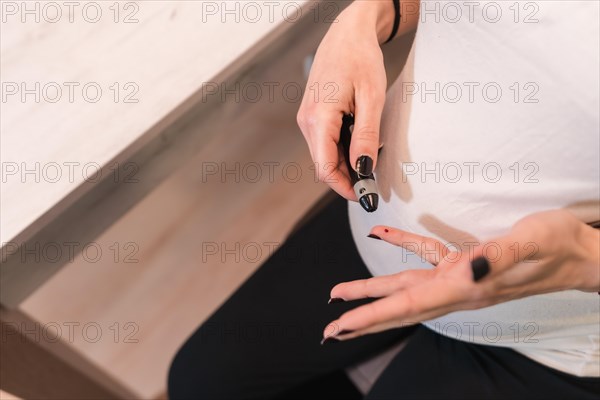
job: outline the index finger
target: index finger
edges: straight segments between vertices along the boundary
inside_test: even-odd
[[[356,201],[356,196],[352,187],[349,172],[346,167],[345,156],[339,144],[340,131],[342,123],[341,113],[333,115],[329,112],[328,116],[319,117],[310,128],[311,146],[316,175],[320,181],[326,183],[335,191],[346,199]]]

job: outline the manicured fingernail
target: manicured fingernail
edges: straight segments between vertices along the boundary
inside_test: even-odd
[[[340,341],[340,340],[333,336],[330,336],[323,338],[320,343],[322,345],[338,342]]]
[[[477,282],[487,275],[490,270],[489,261],[484,257],[479,257],[471,261],[471,265],[473,276],[473,282]]]
[[[354,332],[353,330],[344,330],[340,331],[337,335],[341,335],[350,334]]]
[[[328,304],[338,303],[343,302],[345,302],[345,300],[341,298],[330,298],[328,302]]]
[[[382,240],[381,237],[378,236],[374,234],[369,234],[367,237],[379,240]]]
[[[373,172],[373,161],[370,156],[363,155],[358,158],[356,165],[356,170],[360,175],[364,176],[368,176],[372,174]]]

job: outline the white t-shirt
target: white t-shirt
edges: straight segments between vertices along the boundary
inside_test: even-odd
[[[412,268],[433,268],[412,253],[366,236],[373,225],[385,224],[452,243],[482,242],[507,233],[513,224],[526,215],[547,209],[568,208],[584,222],[600,221],[599,1],[539,1],[451,2],[423,1],[419,26],[408,63],[388,93],[382,124],[381,135],[384,147],[375,172],[381,200],[378,211],[367,215],[356,202],[348,207],[355,242],[364,261],[374,275],[385,275]],[[600,376],[600,295],[575,291],[534,296],[472,311],[457,312],[425,323],[429,327],[448,336],[477,343],[509,347],[547,366],[578,376]]]

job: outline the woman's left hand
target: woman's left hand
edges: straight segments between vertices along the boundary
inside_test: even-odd
[[[331,299],[348,301],[365,298],[376,298],[380,299],[345,313],[325,328],[323,337],[344,340],[372,333],[425,321],[456,311],[482,308],[499,303],[532,295],[572,289],[590,292],[600,291],[600,232],[581,222],[566,210],[554,210],[534,214],[526,217],[515,224],[508,235],[471,247],[465,251],[452,251],[438,240],[383,226],[374,227],[370,235],[413,252],[434,265],[434,269],[407,270],[396,274],[338,284],[331,291]]]

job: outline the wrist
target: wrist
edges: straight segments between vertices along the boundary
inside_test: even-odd
[[[395,18],[395,8],[392,0],[356,0],[345,10],[350,18],[356,18],[359,26],[374,30],[374,32],[380,45],[387,41],[392,31]]]
[[[582,264],[585,269],[582,275],[584,277],[580,290],[597,292],[600,291],[600,230],[592,228],[584,224],[578,236],[578,241],[583,249],[582,254],[584,262]]]

